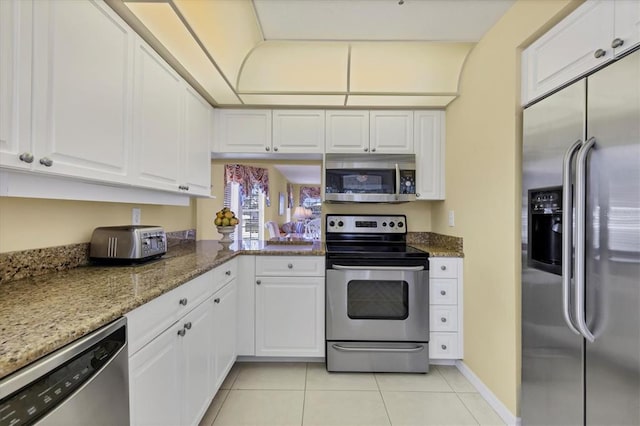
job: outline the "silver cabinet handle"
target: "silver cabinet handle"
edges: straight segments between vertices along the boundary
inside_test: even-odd
[[[220,302],[220,298],[215,298],[214,301],[214,303],[219,304]]]
[[[266,151],[270,151],[270,147],[266,146],[268,147],[265,147],[265,149]]]
[[[586,243],[585,232],[586,200],[587,158],[589,151],[595,146],[595,138],[592,137],[581,147],[576,160],[576,175],[575,216],[576,239],[575,246],[575,269],[574,273],[575,281],[575,318],[577,323],[577,327],[580,332],[589,342],[593,342],[595,338],[588,328],[585,319],[585,256],[586,252],[585,247]]]
[[[573,158],[582,144],[582,140],[576,140],[568,149],[565,153],[563,159],[563,173],[562,225],[562,302],[564,319],[566,324],[572,332],[579,335],[580,333],[576,328],[571,317],[570,308],[570,291],[572,270],[573,226],[573,207],[572,186],[571,182],[572,174],[572,166]]]
[[[446,323],[447,321],[448,320],[444,317],[441,317],[441,322]]]
[[[290,263],[287,265],[288,269],[292,269],[293,268],[293,264],[291,263]]]
[[[447,269],[445,265],[443,265],[439,268],[443,271],[445,271]]]
[[[225,272],[225,275],[230,276],[231,275],[231,271],[229,270]]]
[[[446,296],[446,291],[442,290],[441,289],[440,294],[444,296],[445,294]]]
[[[183,298],[179,300],[179,304],[185,306],[187,305],[188,301],[188,299],[187,298]]]
[[[441,344],[441,349],[444,350],[448,349],[447,348],[447,346],[443,344],[442,346]]]
[[[184,328],[188,330],[190,330],[192,327],[192,323],[190,322],[188,322],[184,324]]]
[[[616,48],[620,47],[624,45],[624,40],[623,40],[619,38],[616,38],[612,41],[611,46],[612,48]]]
[[[416,197],[420,197],[420,193],[416,193]]]
[[[424,349],[424,345],[416,345],[412,347],[406,348],[398,348],[376,347],[356,347],[346,346],[338,344],[333,344],[332,347],[338,351],[347,352],[418,352]]]
[[[333,264],[333,269],[340,270],[364,270],[369,271],[367,270],[384,271],[411,271],[409,272],[425,270],[423,266],[408,267],[378,266],[351,266],[337,265]]]
[[[187,190],[188,192],[190,188],[187,184],[185,187],[186,192]]]
[[[20,153],[19,158],[20,160],[26,163],[32,163],[34,159],[34,155],[28,152],[25,152],[21,154]]]
[[[47,157],[44,157],[39,160],[39,163],[45,166],[46,167],[51,167],[54,161]]]
[[[278,151],[278,147],[274,147],[273,149],[276,153]]]
[[[179,336],[184,337],[186,333],[186,331],[183,327],[183,329],[180,329],[177,333]]]
[[[261,283],[261,280],[257,280],[256,283],[258,285],[262,284]]]
[[[605,56],[606,55],[606,51],[602,49],[597,49],[594,53],[594,57],[596,58],[600,58]]]
[[[364,152],[368,152],[369,150],[369,148],[364,148]]]

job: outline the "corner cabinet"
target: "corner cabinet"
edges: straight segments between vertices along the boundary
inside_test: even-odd
[[[255,299],[255,356],[322,357],[325,353],[324,314],[325,305],[324,288],[324,257],[314,256],[256,256]]]
[[[416,198],[419,200],[441,200],[445,198],[445,164],[444,160],[445,148],[445,111],[415,111],[414,115],[415,131],[414,129],[415,140],[416,162]]]
[[[606,64],[640,43],[640,2],[636,0],[588,0],[554,27],[525,49],[522,55],[522,105],[526,105],[537,99]]]
[[[463,359],[463,263],[462,258],[433,257],[429,259],[430,265],[430,296],[429,300],[430,322],[430,330],[429,355],[431,360],[446,359]]]

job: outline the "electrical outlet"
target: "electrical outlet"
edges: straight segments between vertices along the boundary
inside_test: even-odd
[[[132,225],[140,225],[141,223],[141,209],[139,208],[133,208],[132,211]]]
[[[448,224],[450,227],[454,227],[455,225],[455,217],[454,212],[453,210],[449,210],[448,215]]]

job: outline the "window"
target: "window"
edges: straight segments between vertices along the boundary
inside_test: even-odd
[[[264,239],[264,231],[262,225],[264,221],[264,195],[259,186],[254,185],[248,195],[244,196],[241,185],[235,182],[229,182],[225,188],[224,201],[224,206],[230,208],[240,220],[237,230],[232,236],[233,239],[259,240]],[[236,235],[239,231],[241,237]]]

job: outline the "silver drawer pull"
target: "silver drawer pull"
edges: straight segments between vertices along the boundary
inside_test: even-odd
[[[333,344],[332,347],[338,351],[347,352],[419,352],[424,349],[424,345],[417,345],[412,347],[406,348],[397,348],[375,347],[355,347],[345,346],[337,344]]]
[[[187,298],[183,298],[179,300],[179,304],[185,306],[187,305],[188,301],[188,299]]]
[[[215,298],[214,301],[214,303],[219,304],[220,302],[220,298]]]
[[[261,280],[257,280],[256,283],[258,285],[262,284],[261,283]]]
[[[229,270],[225,272],[225,275],[230,276],[231,275],[231,271]]]
[[[445,265],[442,265],[441,268],[442,271],[445,271],[447,269]]]
[[[448,349],[447,348],[447,346],[443,344],[442,346],[441,344],[441,349],[444,350]]]
[[[441,289],[440,294],[444,296],[445,294],[446,296],[446,291],[442,290]]]
[[[448,320],[444,317],[441,317],[441,322],[446,323],[447,321]]]
[[[293,267],[293,264],[290,263],[286,266],[290,269],[294,268]]]

